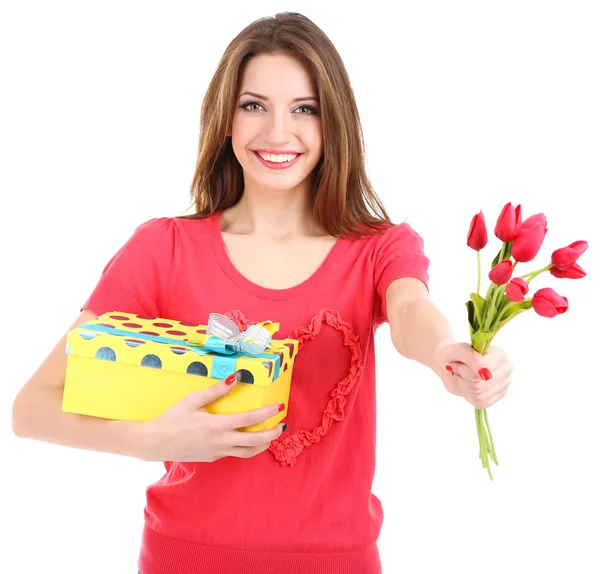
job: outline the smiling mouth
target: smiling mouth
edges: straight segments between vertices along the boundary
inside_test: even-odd
[[[303,153],[295,154],[267,154],[255,151],[253,152],[257,158],[262,164],[270,169],[278,170],[282,170],[290,167],[296,163]]]

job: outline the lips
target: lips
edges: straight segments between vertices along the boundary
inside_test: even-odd
[[[294,151],[290,150],[273,150],[261,149],[257,149],[255,150],[251,150],[258,153],[268,154],[281,155],[290,155],[288,154],[297,155],[301,153],[301,152]]]
[[[262,158],[258,152],[255,149],[253,152],[257,158],[263,165],[272,170],[283,170],[288,169],[296,163],[304,154],[299,154],[290,162],[279,163],[275,162],[271,162]]]

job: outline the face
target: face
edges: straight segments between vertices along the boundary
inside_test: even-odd
[[[241,82],[231,132],[233,150],[243,169],[246,187],[250,186],[273,190],[292,190],[309,184],[312,173],[322,154],[322,131],[318,95],[311,81],[311,77],[299,61],[284,54],[271,55],[261,54],[248,60]]]

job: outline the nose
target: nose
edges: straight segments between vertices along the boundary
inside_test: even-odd
[[[274,110],[269,116],[267,121],[265,137],[274,147],[285,143],[289,141],[292,128],[288,110],[281,110]]]

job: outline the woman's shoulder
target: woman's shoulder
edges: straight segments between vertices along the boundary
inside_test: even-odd
[[[158,216],[143,221],[137,225],[133,234],[142,238],[143,240],[152,242],[156,240],[165,241],[176,241],[195,236],[199,234],[204,234],[208,232],[212,216],[202,218],[185,216]]]
[[[355,239],[350,240],[361,249],[370,249],[374,252],[378,252],[392,246],[404,245],[414,243],[423,244],[423,238],[406,220],[400,223],[383,222],[376,232],[363,235]]]

